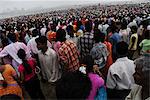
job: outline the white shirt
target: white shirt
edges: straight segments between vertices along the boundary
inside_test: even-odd
[[[106,84],[107,88],[120,90],[125,89],[131,89],[134,83],[134,80],[133,75],[135,71],[135,66],[133,61],[128,59],[127,57],[122,57],[124,58],[120,58],[116,60],[116,62],[111,65],[108,71],[107,79]]]
[[[44,55],[40,50],[38,53],[40,63],[41,67],[41,71],[44,79],[48,80],[48,82],[56,82],[61,76],[60,67],[58,62],[58,58],[56,53],[53,49],[49,48],[48,48],[46,52],[45,53]]]
[[[36,54],[38,53],[37,43],[36,43],[35,39],[39,37],[40,36],[35,36],[37,37],[33,37],[32,40],[31,38],[27,44],[28,49],[33,53]],[[48,47],[52,47],[51,43],[48,41],[47,44]]]
[[[17,55],[18,50],[20,49],[24,49],[27,55],[27,58],[30,58],[31,56],[29,51],[27,47],[24,43],[20,42],[14,42],[16,43],[12,43],[8,45],[5,47],[4,48],[0,53],[0,57],[3,57],[9,55],[18,63],[21,64],[22,62],[22,61]]]
[[[108,27],[110,26],[108,24],[104,24],[103,26],[102,24],[102,33],[103,31],[106,35],[107,31],[106,33]]]
[[[41,31],[40,29],[41,36],[45,36],[45,33],[47,29],[45,28],[41,28]]]
[[[133,88],[129,94],[126,98],[125,100],[142,100],[142,86],[135,84],[133,87]],[[148,99],[144,99],[146,100],[150,100],[150,97],[146,98]]]

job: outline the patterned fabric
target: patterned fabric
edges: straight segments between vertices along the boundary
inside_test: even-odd
[[[12,66],[7,64],[6,66],[5,64],[5,69],[3,73],[2,74],[4,78],[4,79],[7,83],[9,85],[5,88],[4,89],[0,83],[0,96],[6,95],[9,94],[14,94],[20,96],[18,97],[22,97],[22,91],[20,87],[14,79],[14,78],[12,77],[16,75],[16,71],[14,70]]]
[[[108,50],[107,49],[106,45],[100,42],[95,44],[94,45],[90,53],[90,54],[95,61],[95,64],[98,64],[100,68],[102,68],[106,65],[107,57],[109,54]]]
[[[61,62],[62,63],[66,66],[62,66],[67,68],[64,68],[68,71],[73,71],[78,70],[79,66],[80,66],[79,63],[79,52],[78,52],[76,44],[72,41],[66,40],[60,48],[59,50],[59,54]]]
[[[92,38],[95,36],[91,33],[86,32],[82,37],[81,36],[78,42],[78,47],[80,50],[81,58],[84,58],[86,55],[90,54],[90,50],[92,49],[94,43],[94,39]]]

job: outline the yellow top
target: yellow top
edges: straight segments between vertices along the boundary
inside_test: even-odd
[[[138,37],[137,33],[133,34],[132,34],[130,38],[129,47],[128,49],[131,50],[137,50]],[[132,38],[135,37],[136,39],[135,38],[135,42],[134,45],[132,42]],[[132,44],[133,44],[133,46],[131,49]]]

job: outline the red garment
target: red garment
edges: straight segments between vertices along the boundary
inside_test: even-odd
[[[109,52],[109,57],[108,55],[107,60],[104,71],[104,77],[107,77],[108,70],[111,64],[112,65],[113,64],[112,53],[112,44],[109,42],[105,41],[104,44],[106,45],[107,49]]]
[[[79,53],[76,45],[73,41],[65,40],[67,41],[63,42],[62,46],[60,47],[58,53],[59,51],[59,56],[62,62],[64,63],[67,70],[68,71],[73,71],[78,70],[79,66],[80,66],[79,61]]]
[[[35,76],[35,70],[36,64],[34,60],[33,59],[30,59],[29,58],[28,63],[32,69],[32,73],[28,74],[27,74],[23,65],[21,65],[23,64],[19,65],[18,70],[21,74],[21,72],[25,73],[25,74],[24,78],[25,76],[25,81],[28,81]]]

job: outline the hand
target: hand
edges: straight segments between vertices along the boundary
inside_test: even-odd
[[[100,73],[100,69],[98,65],[93,65],[93,69],[94,73],[98,73],[97,74],[102,77],[103,76],[101,72]]]

